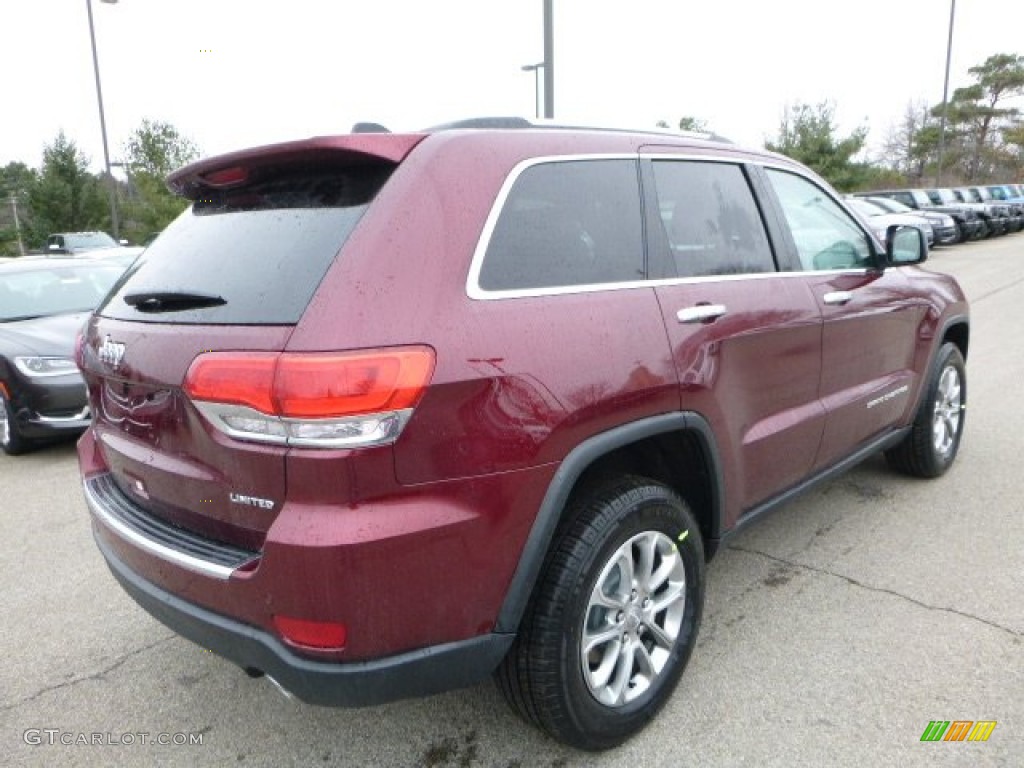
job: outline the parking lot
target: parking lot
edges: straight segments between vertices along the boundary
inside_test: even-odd
[[[947,476],[929,483],[896,475],[878,458],[812,492],[730,540],[710,567],[704,623],[694,656],[672,701],[647,730],[618,750],[591,756],[557,745],[514,717],[491,685],[364,710],[332,710],[305,706],[175,635],[144,613],[116,586],[92,540],[72,443],[53,446],[16,459],[0,455],[0,579],[3,583],[0,686],[0,761],[7,765],[194,765],[495,766],[878,766],[905,765],[1019,766],[1024,764],[1024,413],[1020,403],[1024,363],[1024,234],[936,250],[925,267],[956,274],[972,302],[967,427],[959,458]],[[931,720],[997,721],[989,741],[922,743],[920,737]]]

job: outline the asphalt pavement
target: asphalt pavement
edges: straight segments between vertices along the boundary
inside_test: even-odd
[[[704,625],[693,658],[674,697],[653,724],[623,747],[598,755],[580,753],[553,742],[513,716],[491,684],[424,699],[359,710],[335,710],[305,706],[167,630],[137,607],[114,582],[92,540],[72,443],[50,447],[21,458],[0,457],[0,765],[362,766],[523,768],[565,766],[1024,766],[1024,380],[1024,233],[935,251],[926,267],[956,274],[972,302],[966,433],[954,469],[936,481],[911,480],[894,473],[878,458],[811,492],[734,537],[709,567]],[[986,742],[921,742],[921,736],[931,721],[996,721]]]

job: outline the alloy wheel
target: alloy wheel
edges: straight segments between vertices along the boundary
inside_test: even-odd
[[[949,365],[942,372],[936,392],[932,425],[933,429],[933,445],[937,454],[944,457],[952,450],[960,425],[962,407],[961,386],[959,374],[956,368]]]
[[[584,616],[580,652],[584,680],[592,695],[606,706],[619,707],[634,701],[648,690],[665,668],[680,632],[686,606],[686,572],[682,558],[675,543],[661,531],[647,531],[633,537],[621,545],[608,560],[595,584]]]

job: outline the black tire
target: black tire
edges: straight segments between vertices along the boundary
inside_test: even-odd
[[[0,450],[9,455],[19,455],[30,449],[31,443],[18,432],[13,410],[8,400],[0,393]]]
[[[584,750],[613,748],[643,728],[659,711],[673,691],[693,650],[701,619],[704,593],[704,558],[701,534],[684,501],[673,491],[657,482],[626,476],[586,494],[567,509],[569,522],[556,538],[524,616],[515,643],[496,672],[496,682],[514,711],[562,742]],[[623,569],[616,564],[633,558],[638,555],[628,593],[622,582]],[[584,657],[582,644],[588,632],[595,647]],[[614,601],[619,609],[597,602],[599,582],[603,601]],[[608,670],[608,681],[599,682]]]
[[[967,389],[964,359],[955,344],[947,342],[940,349],[933,366],[911,430],[904,440],[885,454],[891,466],[904,473],[917,477],[932,478],[942,475],[952,464],[956,457],[964,427]]]

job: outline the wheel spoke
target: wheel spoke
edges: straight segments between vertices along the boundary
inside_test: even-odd
[[[647,678],[648,681],[652,680],[657,674],[654,662],[649,652],[643,643],[636,643],[634,647],[634,656],[635,662],[634,667]]]
[[[598,647],[614,641],[622,635],[622,629],[618,626],[613,625],[603,627],[599,631],[585,633],[583,640],[583,653],[588,654],[593,650]]]
[[[667,589],[653,598],[652,614],[656,615],[667,609],[680,600],[685,598],[685,582],[678,582],[674,583],[670,583]]]
[[[677,564],[677,557],[664,557],[655,574],[651,575],[649,591],[653,593],[663,585],[670,577]]]
[[[647,625],[647,632],[651,635],[658,646],[667,650],[671,650],[675,642],[675,638],[669,636],[659,624],[653,622]]]
[[[595,591],[591,602],[592,606],[596,605],[611,610],[622,609],[627,605],[629,591],[627,590],[625,595],[619,594],[608,594],[601,590],[600,586]]]
[[[960,387],[958,382],[954,382],[946,396],[946,406],[951,409],[959,407],[960,399]]]
[[[611,704],[618,705],[623,703],[625,692],[630,679],[632,678],[635,658],[633,644],[628,642],[622,644],[616,662],[614,675],[609,683],[608,691]]]
[[[639,543],[640,556],[637,568],[637,579],[640,586],[649,592],[657,587],[653,584],[655,555],[657,544],[657,538],[653,535],[649,535]]]
[[[616,563],[621,575],[621,579],[619,583],[620,589],[620,594],[628,595],[633,588],[635,576],[634,571],[634,566],[631,549],[630,547],[624,547],[619,551]]]
[[[622,650],[621,645],[621,641],[616,641],[612,647],[606,649],[597,667],[592,670],[588,668],[586,672],[588,680],[588,684],[592,690],[598,691],[605,688],[617,668],[620,655]]]

